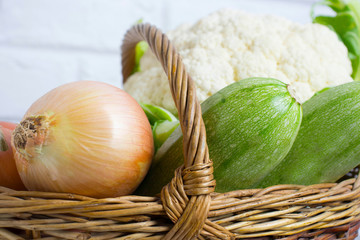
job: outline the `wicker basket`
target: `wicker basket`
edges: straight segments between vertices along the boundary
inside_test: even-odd
[[[360,180],[353,176],[338,183],[328,183],[309,186],[291,185],[280,185],[262,189],[239,190],[220,194],[214,192],[215,182],[212,174],[213,170],[206,142],[205,129],[202,118],[200,106],[196,98],[194,85],[183,64],[181,58],[165,35],[155,27],[148,24],[139,24],[127,31],[122,47],[123,78],[127,80],[134,63],[134,49],[137,42],[145,39],[161,63],[168,77],[170,86],[178,111],[184,138],[184,165],[176,170],[174,178],[161,192],[160,197],[126,196],[115,198],[97,199],[72,194],[25,191],[15,191],[0,186],[0,239],[165,239],[223,239],[246,238],[271,239],[275,238],[288,239],[355,239],[360,223]]]

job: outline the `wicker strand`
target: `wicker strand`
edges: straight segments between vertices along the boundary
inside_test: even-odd
[[[349,179],[337,184],[320,184],[312,186],[286,185],[274,186],[263,190],[259,189],[240,190],[221,194],[217,193],[210,194],[212,199],[209,214],[198,239],[223,239],[228,235],[223,228],[238,238],[254,238],[274,236],[288,236],[290,240],[295,236],[308,238],[331,236],[335,238],[343,234],[349,234],[349,239],[353,239],[357,233],[349,233],[360,226],[355,224],[360,218],[360,194],[357,189],[352,189],[356,179]],[[149,239],[163,237],[171,228],[165,208],[167,204],[162,205],[158,198],[154,197],[128,196],[106,199],[89,199],[83,200],[81,196],[74,195],[70,198],[66,195],[59,193],[53,193],[49,199],[49,193],[26,191],[20,192],[0,187],[0,229],[15,228],[27,230],[31,236],[33,228],[47,236],[51,234],[63,234],[67,236],[81,236],[85,238],[91,232],[91,237],[108,233],[121,233],[120,237],[132,236],[136,233],[147,235],[142,239]],[[187,205],[185,190],[179,188],[178,195],[174,199],[178,200],[180,205]],[[181,186],[175,181],[182,181],[182,177],[172,181],[173,187]],[[182,208],[177,208],[175,203],[175,214],[181,215]],[[343,188],[349,197],[333,198],[344,195]],[[39,201],[39,204],[31,205],[35,199]],[[70,200],[73,207],[69,207]]]

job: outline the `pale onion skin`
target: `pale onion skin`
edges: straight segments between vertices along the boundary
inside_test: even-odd
[[[154,151],[152,132],[147,117],[138,103],[126,92],[116,87],[103,83],[91,81],[80,81],[63,85],[51,91],[33,103],[23,118],[34,117],[42,124],[43,133],[41,135],[41,127],[36,127],[36,134],[31,138],[27,138],[25,149],[20,148],[18,134],[24,135],[20,123],[13,135],[12,141],[15,151],[16,164],[21,178],[29,190],[73,193],[97,198],[112,197],[131,194],[143,180],[149,168]],[[28,129],[27,133],[32,134]]]
[[[8,147],[7,151],[0,151],[0,186],[6,187],[15,190],[27,190],[21,180],[17,170],[14,157],[13,152],[11,145],[11,135],[16,126],[16,123],[4,122],[0,122],[0,128],[3,133],[4,137]]]

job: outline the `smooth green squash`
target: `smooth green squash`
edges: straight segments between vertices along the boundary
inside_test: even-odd
[[[276,79],[260,78],[251,78],[242,80],[225,87],[201,104],[203,117],[206,128],[210,159],[214,162],[214,174],[216,181],[216,192],[222,192],[251,187],[255,185],[283,159],[290,149],[294,141],[300,126],[302,117],[301,105],[292,97],[288,90],[288,85]],[[179,126],[158,150],[148,175],[135,193],[142,195],[153,195],[160,192],[162,187],[170,182],[176,168],[183,164],[182,141],[182,134]]]
[[[327,182],[335,182],[355,167],[360,164],[360,82],[353,82],[334,87],[315,95],[303,104],[303,120],[297,137],[290,151],[283,161],[260,182],[256,187],[265,187],[280,184],[294,184],[309,185]]]

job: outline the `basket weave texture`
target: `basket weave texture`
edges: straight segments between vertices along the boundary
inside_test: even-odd
[[[197,100],[193,82],[187,73],[180,57],[166,35],[154,26],[147,24],[140,24],[133,27],[126,33],[122,47],[122,61],[124,81],[129,77],[134,66],[135,46],[140,41],[145,40],[161,64],[168,77],[170,87],[179,115],[183,136],[184,165],[177,169],[171,182],[163,188],[160,195],[155,197],[139,196],[126,196],[115,198],[98,199],[71,194],[27,191],[16,191],[0,186],[0,239],[166,239],[233,239],[237,238],[278,239],[354,239],[360,226],[360,182],[355,173],[337,183],[327,183],[308,186],[294,185],[279,185],[261,189],[249,189],[223,193],[214,193],[215,185],[212,163],[209,157],[204,124],[202,119],[200,106]]]

